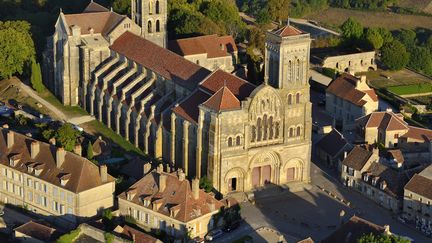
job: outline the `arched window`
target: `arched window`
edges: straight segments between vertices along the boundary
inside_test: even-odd
[[[268,120],[269,126],[269,139],[273,139],[274,133],[274,129],[273,118],[271,115]]]
[[[257,127],[253,126],[251,128],[251,134],[252,132],[251,137],[251,142],[255,142],[256,138],[256,128]]]
[[[232,147],[233,145],[233,141],[232,137],[229,137],[228,140],[228,147]]]
[[[292,94],[289,94],[288,97],[288,105],[291,105],[292,103]]]
[[[241,144],[241,140],[240,136],[237,136],[236,139],[236,146],[240,146]]]
[[[156,3],[156,14],[159,14],[160,12],[160,4],[159,0],[157,0]]]
[[[257,141],[261,141],[262,135],[262,123],[261,118],[258,118],[257,121]]]
[[[275,125],[275,138],[277,139],[279,136],[279,122],[276,122]]]
[[[153,14],[153,2],[151,1],[149,1],[149,14]]]
[[[263,140],[267,140],[268,130],[268,126],[267,115],[264,115],[263,120]]]
[[[158,19],[156,22],[156,32],[160,32],[160,22]]]
[[[152,23],[149,19],[148,24],[148,33],[152,33]]]
[[[293,137],[294,135],[294,130],[295,129],[291,128],[289,130],[289,137]]]
[[[301,128],[299,125],[297,128],[296,135],[299,136],[301,135]]]
[[[296,96],[296,104],[299,104],[300,102],[300,93],[297,93]]]

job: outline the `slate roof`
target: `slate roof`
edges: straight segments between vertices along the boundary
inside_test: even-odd
[[[57,148],[52,145],[32,139],[21,134],[10,131],[14,136],[14,145],[10,148],[7,147],[7,129],[0,129],[0,163],[9,167],[12,167],[9,162],[10,156],[15,156],[19,159],[13,168],[20,171],[37,177],[42,180],[63,188],[72,192],[77,193],[103,185],[103,184],[113,182],[114,178],[108,175],[108,182],[102,182],[98,167],[90,161],[85,158],[70,152],[65,151],[65,158],[60,168],[57,167],[56,160],[56,152]],[[40,144],[39,152],[33,160],[31,157],[30,144],[34,141]],[[32,172],[28,172],[28,167],[39,168],[43,171],[37,176]],[[60,182],[60,177],[70,177],[66,184],[63,187]]]
[[[230,53],[237,51],[237,48],[234,40],[231,36],[227,36],[219,37],[215,34],[213,35],[208,35],[189,38],[173,40],[168,43],[168,49],[182,56],[185,56],[201,54],[207,54],[207,58],[214,58],[221,57],[230,56]],[[223,49],[220,47],[223,46]]]
[[[362,170],[373,153],[365,148],[359,145],[358,145],[353,148],[353,149],[342,162],[345,165],[358,171]]]
[[[375,187],[380,188],[381,182],[385,181],[386,185],[384,192],[394,197],[399,198],[403,197],[403,190],[405,185],[409,179],[405,173],[400,173],[397,171],[380,163],[373,162],[370,166],[365,173],[369,175],[369,179],[367,183],[372,185],[372,178],[377,178],[377,181]]]
[[[424,176],[417,174],[415,174],[411,179],[405,186],[405,189],[420,195],[426,198],[432,199],[432,179],[424,177]]]
[[[329,236],[322,241],[322,243],[333,243],[337,242],[352,243],[356,243],[359,238],[365,234],[381,234],[385,231],[384,227],[380,226],[357,216],[352,216],[349,221],[344,224]]]
[[[321,149],[333,157],[337,155],[345,146],[349,144],[342,134],[335,129],[333,129],[330,133],[326,134],[316,145],[316,147]]]
[[[209,213],[214,212],[209,204],[214,204],[214,210],[217,211],[225,205],[214,198],[209,194],[200,189],[198,199],[193,198],[191,186],[187,179],[179,180],[176,172],[170,173],[152,171],[130,187],[126,192],[121,193],[118,197],[124,200],[127,200],[127,193],[133,192],[134,194],[130,201],[143,207],[145,206],[140,200],[146,199],[150,201],[148,208],[172,218],[184,222],[188,222]],[[161,175],[166,175],[166,188],[162,191],[160,191],[158,182]],[[152,204],[156,202],[161,204],[158,210],[154,209]],[[169,214],[171,209],[175,209],[179,211],[174,215]]]
[[[362,106],[368,102],[363,99],[366,95],[370,96],[372,100],[377,101],[375,92],[372,89],[367,91],[367,92],[356,89],[356,83],[358,82],[358,78],[348,74],[344,73],[331,82],[326,91],[357,106]]]

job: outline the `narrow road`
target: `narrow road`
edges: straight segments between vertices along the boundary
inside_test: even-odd
[[[56,118],[60,120],[66,121],[73,124],[78,125],[91,121],[95,119],[94,117],[89,115],[81,116],[70,117],[68,116],[55,106],[50,103],[41,97],[30,87],[22,82],[19,82],[20,88],[26,92],[29,96],[36,100],[44,106],[49,110],[56,115]]]
[[[20,88],[23,90],[30,96],[34,99],[36,100],[43,105],[48,109],[51,111],[56,115],[58,119],[63,120],[67,120],[67,116],[60,110],[56,107],[42,98],[30,87],[22,82],[19,82]]]

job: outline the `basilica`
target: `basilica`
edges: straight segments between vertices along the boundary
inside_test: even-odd
[[[236,191],[250,191],[268,184],[282,185],[300,191],[310,180],[311,128],[311,104],[309,100],[309,77],[310,35],[299,30],[289,24],[266,34],[265,63],[265,77],[262,85],[257,86],[221,69],[209,70],[167,49],[167,0],[132,0],[131,18],[113,12],[93,2],[80,14],[65,14],[60,12],[53,35],[44,54],[48,86],[65,105],[80,105],[110,128],[153,157],[161,159],[173,168],[181,168],[189,178],[208,176],[215,189],[224,194]]]

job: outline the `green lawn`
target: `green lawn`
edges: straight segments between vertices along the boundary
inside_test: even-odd
[[[68,116],[81,116],[88,115],[87,111],[78,106],[64,106],[50,91],[46,89],[42,93],[38,93],[40,96],[50,103],[55,106],[62,111]]]
[[[121,136],[119,135],[109,128],[104,124],[97,120],[92,121],[81,125],[86,131],[97,136],[102,136],[109,139],[110,140],[114,143],[118,145],[123,149],[128,152],[135,152],[141,155],[146,155],[141,150],[137,148],[132,144]]]
[[[429,83],[424,83],[420,84],[414,84],[408,85],[392,86],[387,88],[387,90],[398,95],[403,95],[416,94],[432,92],[432,85]]]

